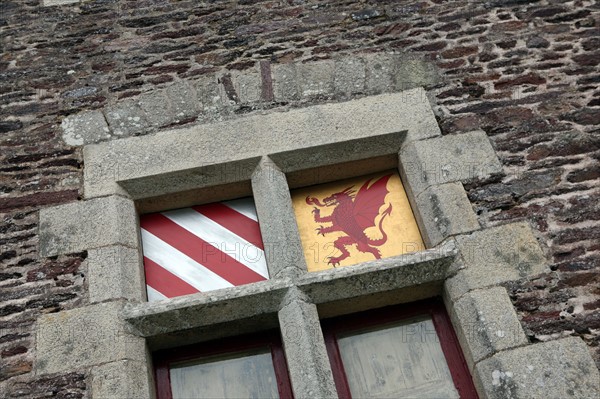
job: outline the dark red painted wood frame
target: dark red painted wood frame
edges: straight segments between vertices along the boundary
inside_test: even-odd
[[[270,349],[280,398],[284,399],[293,397],[286,360],[278,331],[270,331],[255,334],[245,335],[170,349],[155,352],[153,357],[155,369],[155,376],[157,399],[172,399],[169,368],[172,364],[217,355],[223,355],[255,349]]]
[[[432,299],[412,303],[387,307],[335,318],[322,320],[323,332],[337,390],[340,399],[352,398],[337,343],[337,335],[369,327],[373,327],[421,316],[430,316],[432,320],[456,388],[461,398],[466,399],[474,399],[478,398],[472,379],[452,326],[441,299]]]

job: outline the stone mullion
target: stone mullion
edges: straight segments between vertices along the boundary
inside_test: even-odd
[[[288,366],[293,391],[295,398],[338,398],[324,339],[320,325],[320,321],[316,305],[308,302],[303,294],[297,288],[291,288],[284,304],[278,313],[282,338]]]
[[[295,277],[305,273],[307,269],[301,244],[290,193],[285,174],[267,157],[263,157],[252,177],[252,188],[262,236],[265,248],[265,253],[271,278],[290,277]]]

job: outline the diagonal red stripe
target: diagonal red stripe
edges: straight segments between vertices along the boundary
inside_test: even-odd
[[[192,207],[193,209],[241,237],[250,243],[264,251],[264,247],[258,222],[253,220],[231,208],[221,203],[214,203],[205,205]]]
[[[144,267],[146,280],[146,284],[169,298],[201,292],[177,276],[174,275],[159,265],[148,258],[144,256]]]
[[[183,253],[236,286],[265,280],[265,278],[247,267],[232,257],[216,248],[207,242],[177,224],[162,214],[157,213],[144,215],[140,219],[141,227],[176,249]],[[215,243],[218,245],[225,243]]]

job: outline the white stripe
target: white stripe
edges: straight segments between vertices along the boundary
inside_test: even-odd
[[[227,201],[221,203],[236,211],[255,221],[258,221],[256,210],[253,199],[251,198],[244,198],[240,199]]]
[[[200,291],[207,291],[234,286],[223,278],[183,253],[172,247],[152,234],[145,230],[141,229],[143,248],[144,255],[171,273],[182,279]]]
[[[244,239],[233,232],[225,228],[211,219],[190,208],[186,208],[164,212],[162,214],[191,233],[199,237],[220,251],[225,253],[255,272],[267,279],[269,278],[264,251]]]
[[[147,293],[148,301],[150,302],[155,301],[168,299],[168,297],[167,297],[161,293],[150,286],[146,284],[147,289]]]

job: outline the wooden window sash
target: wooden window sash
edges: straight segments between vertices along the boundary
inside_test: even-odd
[[[376,327],[420,316],[430,316],[437,335],[455,387],[461,398],[468,399],[474,399],[478,398],[471,376],[454,331],[441,299],[437,298],[406,304],[396,305],[349,315],[322,320],[323,331],[326,347],[330,360],[335,383],[340,399],[351,399],[352,397],[338,346],[337,334],[361,330],[370,327]]]
[[[188,361],[198,360],[208,357],[231,354],[257,349],[268,349],[271,354],[279,395],[281,399],[293,398],[292,390],[288,372],[287,364],[280,337],[277,331],[264,332],[234,337],[158,351],[154,353],[155,379],[157,399],[173,399],[171,389],[170,368],[173,364]]]

